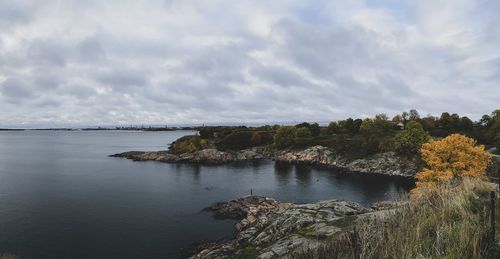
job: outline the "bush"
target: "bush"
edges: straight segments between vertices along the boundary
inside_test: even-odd
[[[253,146],[257,146],[261,144],[262,140],[262,137],[259,132],[254,132],[252,135],[251,139],[251,143]]]
[[[169,152],[176,154],[187,153],[196,151],[201,149],[206,145],[206,141],[202,139],[201,138],[200,136],[196,135],[188,135],[180,138],[176,140],[170,144]]]

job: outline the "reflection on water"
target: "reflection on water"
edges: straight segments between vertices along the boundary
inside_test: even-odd
[[[412,182],[399,178],[338,172],[334,170],[303,165],[297,166],[269,161],[235,163],[224,165],[170,164],[155,162],[138,162],[117,158],[111,158],[106,155],[129,150],[157,150],[165,148],[165,144],[189,132],[79,132],[29,131],[25,132],[0,132],[0,253],[7,252],[34,258],[180,258],[180,248],[195,241],[216,239],[231,236],[233,221],[214,220],[211,214],[201,213],[201,209],[215,202],[228,200],[253,193],[295,203],[302,203],[328,199],[344,199],[358,202],[366,206],[375,201],[388,199],[412,188]]]

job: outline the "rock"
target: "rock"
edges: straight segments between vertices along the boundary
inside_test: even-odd
[[[150,160],[154,161],[171,162],[176,162],[179,158],[175,155],[168,153],[168,151],[153,151],[149,152],[139,151],[128,151],[130,152],[126,152],[112,155],[109,157],[121,157],[134,160],[135,161],[146,161]]]
[[[186,153],[179,155],[178,163],[179,162],[193,162],[198,163],[202,162],[209,163],[224,163],[234,161],[234,158],[232,154],[214,149],[202,149],[204,150],[197,151],[190,153]]]
[[[216,215],[239,220],[235,225],[235,235],[232,240],[215,245],[198,253],[190,258],[224,258],[251,254],[251,258],[266,258],[281,257],[305,249],[319,246],[322,241],[348,230],[358,217],[371,214],[373,210],[365,208],[358,204],[353,202],[338,200],[330,200],[307,204],[298,204],[282,203],[273,199],[257,196],[249,196],[222,203],[217,203],[205,209],[207,211],[213,211]]]
[[[261,148],[255,148],[232,152],[219,151],[218,149],[208,148],[197,151],[179,154],[173,154],[168,151],[131,151],[110,155],[110,157],[121,157],[134,160],[135,161],[156,161],[174,163],[196,163],[219,164],[240,161],[262,160],[271,157]]]
[[[184,162],[185,163],[196,163],[219,164],[240,161],[249,161],[267,159],[272,158],[278,162],[284,162],[296,164],[307,164],[333,167],[342,169],[351,172],[374,173],[409,177],[413,177],[419,171],[416,161],[404,161],[393,152],[381,153],[364,158],[351,161],[340,156],[326,147],[322,146],[315,146],[299,151],[280,151],[273,154],[262,147],[258,147],[232,152],[220,151],[216,149],[210,148],[188,153],[183,153],[178,155],[169,153],[168,151],[152,151],[148,152],[134,151],[127,152],[111,155],[114,157],[122,157],[139,161],[145,161],[149,160],[174,163]]]
[[[294,151],[282,152],[274,157],[277,162],[284,162],[298,164],[306,164],[326,166],[330,166],[352,172],[374,173],[410,177],[412,177],[419,171],[415,161],[404,162],[399,158],[395,152],[387,152],[374,155],[361,159],[350,161],[342,157],[337,155],[332,151],[325,147],[321,146],[315,146],[299,151]]]
[[[320,165],[329,165],[333,164],[336,159],[335,154],[327,148],[322,146],[314,146],[301,151],[295,152],[287,152],[280,154],[278,154],[275,158],[276,161],[279,161],[293,163],[311,164]]]

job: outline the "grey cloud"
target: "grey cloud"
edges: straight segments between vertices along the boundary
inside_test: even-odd
[[[104,49],[98,37],[94,36],[95,37],[89,37],[79,42],[76,48],[77,50],[77,56],[80,61],[85,62],[96,62],[101,60],[105,58],[106,54]]]
[[[107,86],[111,86],[115,90],[119,91],[123,91],[130,87],[147,86],[148,84],[147,74],[140,72],[142,71],[137,71],[117,68],[116,70],[112,70],[108,72],[105,72],[97,76],[97,80],[101,83]]]
[[[68,85],[66,86],[65,87],[66,93],[78,99],[84,99],[84,100],[96,95],[96,92],[94,88],[89,86],[81,85]]]
[[[295,72],[282,67],[268,67],[260,66],[255,68],[251,71],[253,75],[258,77],[264,80],[272,82],[276,84],[284,87],[297,86],[303,86],[311,84]]]
[[[43,108],[54,108],[60,106],[60,104],[57,100],[51,99],[47,99],[40,101],[36,103],[36,107]]]
[[[32,20],[32,13],[30,13],[31,9],[29,5],[25,1],[19,0],[21,1],[0,1],[0,26],[7,27],[18,24],[26,24]]]
[[[0,105],[0,125],[54,124],[177,123],[313,120],[341,119],[350,116],[371,115],[382,112],[391,114],[415,107],[423,113],[439,113],[443,110],[470,114],[474,119],[498,106],[498,97],[492,94],[498,87],[500,40],[499,3],[465,0],[455,4],[439,3],[430,0],[392,6],[391,1],[374,5],[369,1],[323,1],[319,8],[317,1],[241,1],[235,2],[222,0],[214,2],[149,0],[145,1],[107,1],[104,8],[101,1],[47,1],[41,4],[36,1],[0,1]],[[409,18],[402,17],[401,12],[409,14]]]
[[[8,78],[2,83],[1,92],[2,96],[6,97],[7,98],[9,102],[13,102],[16,103],[23,100],[24,99],[34,96],[33,90],[30,86],[29,83],[21,79],[17,78]]]
[[[27,53],[28,54],[28,58],[32,62],[45,66],[64,66],[66,63],[66,48],[62,44],[55,42],[51,40],[36,40],[30,43],[29,49]]]

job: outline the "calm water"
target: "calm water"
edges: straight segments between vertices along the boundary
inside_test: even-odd
[[[229,220],[216,220],[208,213],[201,213],[201,209],[217,201],[223,201],[249,194],[251,188],[255,194],[274,197],[281,200],[300,203],[326,199],[348,199],[367,205],[374,201],[388,199],[408,189],[412,184],[407,181],[395,178],[353,174],[340,174],[333,171],[302,166],[277,165],[271,161],[217,166],[180,165],[153,162],[136,162],[106,156],[114,153],[132,150],[159,150],[178,137],[193,132],[136,132],[114,131],[83,132],[47,131],[26,131],[22,132],[0,132],[0,253],[5,252],[31,258],[179,258],[181,248],[197,240],[211,240],[231,236],[233,222]]]

